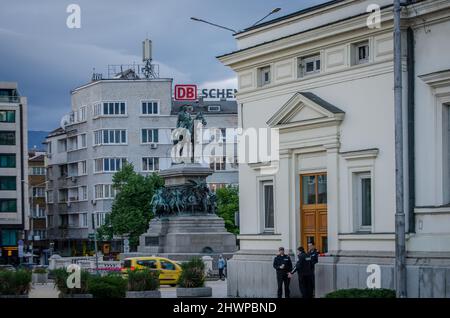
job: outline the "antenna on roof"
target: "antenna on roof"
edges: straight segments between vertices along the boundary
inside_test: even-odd
[[[144,65],[143,72],[144,70],[144,75],[147,79],[152,78],[156,78],[158,77],[155,72],[152,63],[152,41],[146,38],[143,42],[143,59]]]

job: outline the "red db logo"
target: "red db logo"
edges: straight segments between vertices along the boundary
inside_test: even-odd
[[[186,101],[187,100],[192,101],[197,100],[197,86],[195,85],[175,85],[175,92],[174,96],[175,100],[182,100]]]

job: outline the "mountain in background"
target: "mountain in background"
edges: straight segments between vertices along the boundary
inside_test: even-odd
[[[49,134],[49,132],[43,131],[28,131],[28,149],[31,150],[35,148],[35,146],[37,150],[45,150],[45,146],[41,143],[45,141],[45,137]]]

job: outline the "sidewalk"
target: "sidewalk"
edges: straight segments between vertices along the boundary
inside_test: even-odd
[[[48,283],[46,284],[39,284],[33,285],[31,291],[30,289],[29,298],[58,298],[59,291],[55,288],[53,283]],[[212,287],[212,298],[227,298],[227,285],[226,281],[219,281],[207,281],[206,286]],[[176,298],[176,287],[165,286],[161,286],[161,298]]]

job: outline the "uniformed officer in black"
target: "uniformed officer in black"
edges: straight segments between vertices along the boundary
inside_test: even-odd
[[[313,243],[308,243],[308,254],[310,255],[311,259],[313,274],[313,293],[314,295],[315,285],[315,266],[318,262],[319,254],[319,252],[315,247]]]
[[[312,265],[311,258],[305,251],[303,247],[298,247],[298,259],[294,268],[290,273],[289,278],[296,272],[298,272],[298,277],[300,290],[303,298],[307,298],[308,299],[313,297],[313,269]]]
[[[274,258],[273,265],[274,269],[276,270],[278,287],[278,298],[282,298],[282,288],[284,283],[285,298],[290,298],[290,288],[289,290],[290,278],[287,276],[292,269],[292,262],[289,256],[284,253],[284,248],[280,246],[278,255]]]

